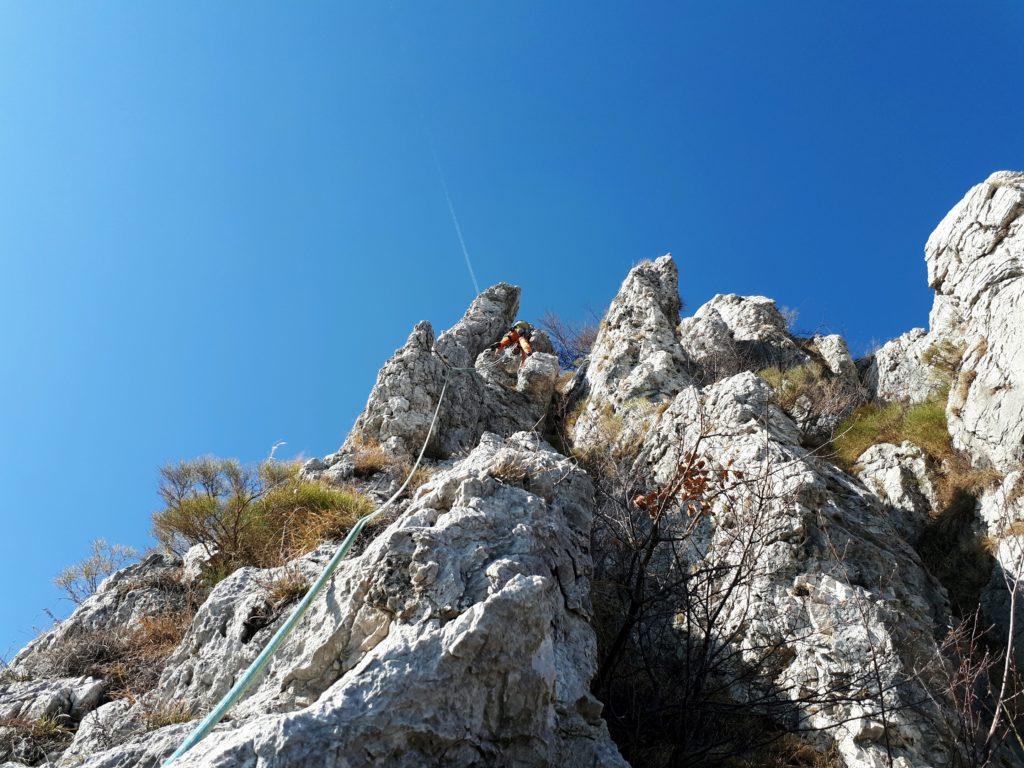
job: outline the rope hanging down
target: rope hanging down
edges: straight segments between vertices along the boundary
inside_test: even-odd
[[[421,462],[436,424],[448,383],[446,375],[425,440],[417,458],[406,479],[396,492],[382,505],[356,522],[320,575],[284,623],[231,689],[162,765],[166,768],[195,746],[218,724],[237,701],[260,676],[276,650],[294,629],[306,613],[315,599],[325,587],[363,529],[393,503],[404,491]],[[470,368],[454,368],[438,354],[439,357],[450,371],[475,370]]]

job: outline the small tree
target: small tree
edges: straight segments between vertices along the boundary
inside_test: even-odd
[[[101,582],[108,576],[125,566],[128,562],[137,558],[139,554],[133,548],[118,544],[108,544],[103,538],[92,541],[90,555],[82,561],[66,568],[54,579],[54,584],[63,590],[72,601],[79,604],[95,593]]]

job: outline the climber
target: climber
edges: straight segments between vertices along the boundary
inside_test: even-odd
[[[504,336],[500,341],[490,347],[495,350],[495,356],[500,356],[506,348],[518,344],[521,353],[520,368],[525,363],[526,359],[533,352],[530,340],[533,333],[533,327],[528,323],[524,321],[517,321]]]

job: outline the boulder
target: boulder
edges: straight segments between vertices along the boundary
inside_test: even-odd
[[[66,724],[78,721],[88,712],[97,706],[106,688],[104,681],[90,677],[77,677],[46,680],[16,680],[0,683],[0,720],[12,720],[31,721],[47,718]]]
[[[934,489],[928,474],[925,453],[917,446],[908,441],[899,445],[887,444],[877,444],[866,450],[859,458],[854,468],[859,478],[892,511],[894,524],[904,539],[914,545],[918,544],[923,528],[933,511],[938,507]]]

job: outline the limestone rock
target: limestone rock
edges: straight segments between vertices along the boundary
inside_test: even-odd
[[[743,368],[739,352],[731,331],[716,310],[710,309],[702,314],[684,318],[680,321],[679,330],[681,343],[690,361],[690,373],[700,382],[711,383],[739,372]]]
[[[717,315],[728,328],[734,341],[742,370],[757,370],[768,367],[786,368],[806,362],[809,358],[788,330],[786,320],[773,300],[762,296],[741,296],[734,294],[718,294],[694,313],[696,318]]]
[[[180,766],[237,766],[257,759],[264,766],[424,765],[443,761],[445,765],[503,764],[625,767],[600,718],[601,707],[588,690],[595,663],[595,637],[589,622],[589,534],[594,489],[585,473],[529,432],[503,439],[487,433],[467,458],[435,476],[419,490],[412,504],[358,556],[345,562],[293,636],[282,647],[259,684],[222,727],[179,762]],[[227,654],[209,651],[200,643],[203,627],[225,623],[234,634],[244,585],[254,574],[231,576],[239,583],[215,589],[176,656],[174,667],[193,672],[166,676],[160,688],[169,696],[197,696],[205,685],[220,686],[210,675]],[[86,758],[86,768],[155,767],[183,734],[182,726],[170,726]]]
[[[855,468],[858,476],[894,514],[893,521],[903,538],[915,545],[929,516],[938,507],[934,489],[927,472],[926,455],[919,447],[909,442],[904,442],[899,446],[891,444],[877,444],[866,450],[859,458]]]
[[[187,550],[182,559],[181,581],[185,584],[198,584],[203,576],[203,568],[212,558],[216,554],[216,550],[202,544],[197,544]]]
[[[859,379],[856,366],[851,356],[845,340],[838,334],[816,335],[810,339],[808,346],[820,358],[824,365],[832,374],[853,387],[860,387]]]
[[[999,172],[975,187],[950,211],[930,237],[925,247],[929,284],[937,292],[930,319],[932,336],[963,346],[964,356],[947,411],[954,445],[969,452],[976,464],[989,464],[1005,472],[1018,468],[1024,459],[1024,337],[1024,207],[1024,173]]]
[[[31,721],[46,717],[62,723],[80,720],[85,714],[96,707],[106,688],[104,681],[90,677],[77,677],[46,680],[15,681],[0,683],[0,720],[11,719]]]
[[[943,383],[934,370],[923,361],[922,356],[934,343],[934,338],[921,328],[915,328],[888,342],[860,362],[863,382],[871,398],[886,402],[901,401],[915,403],[924,401],[934,396],[941,390]]]
[[[546,415],[558,374],[557,359],[549,352],[550,342],[544,334],[538,333],[537,350],[516,375],[502,373],[503,367],[519,363],[510,351],[500,358],[485,350],[503,335],[515,318],[519,301],[519,288],[499,283],[479,295],[458,323],[435,339],[430,323],[419,322],[405,344],[382,367],[368,401],[341,451],[305,467],[306,476],[345,480],[352,474],[347,457],[363,443],[377,443],[398,461],[407,461],[417,455],[428,433],[433,415],[446,378],[449,384],[428,449],[428,456],[445,457],[469,452],[486,430],[504,435],[531,428]]]
[[[670,398],[689,381],[687,360],[677,334],[680,306],[677,268],[670,255],[666,255],[652,262],[643,262],[630,271],[604,318],[590,353],[585,375],[585,386],[588,397],[573,427],[573,441],[582,450],[597,448],[606,450],[622,437],[617,430],[624,411],[637,406],[645,412]]]

